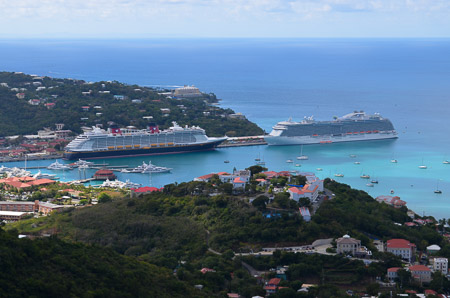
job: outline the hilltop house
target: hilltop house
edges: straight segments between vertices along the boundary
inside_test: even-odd
[[[412,266],[411,266],[407,269],[410,271],[413,278],[421,283],[429,283],[431,280],[431,271],[427,266],[421,265],[414,265]]]
[[[442,274],[447,275],[448,273],[448,259],[446,258],[434,258],[432,259],[433,263],[433,270],[442,272]]]

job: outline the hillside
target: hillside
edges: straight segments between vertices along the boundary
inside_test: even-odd
[[[419,250],[425,249],[427,245],[436,244],[441,246],[440,256],[450,257],[450,246],[436,230],[433,224],[411,228],[402,224],[411,220],[407,215],[405,208],[397,209],[377,202],[364,191],[355,190],[331,180],[326,180],[325,186],[336,194],[334,199],[324,202],[310,222],[304,222],[296,212],[297,207],[289,207],[283,211],[279,209],[279,216],[267,217],[267,210],[255,207],[240,196],[220,195],[212,197],[208,195],[216,186],[210,183],[195,182],[167,185],[162,193],[154,193],[141,198],[125,198],[91,207],[70,210],[47,217],[19,222],[7,228],[17,228],[21,232],[37,234],[55,230],[58,238],[68,241],[78,241],[110,248],[121,254],[133,256],[142,261],[176,270],[178,278],[193,286],[197,284],[205,285],[205,289],[217,294],[222,294],[228,290],[245,293],[245,297],[260,295],[262,289],[241,265],[238,258],[232,260],[233,254],[241,252],[258,251],[263,247],[278,247],[311,244],[315,239],[336,238],[348,233],[358,239],[383,261],[367,267],[361,261],[351,262],[341,256],[310,256],[302,254],[285,253],[264,257],[247,256],[246,262],[261,270],[283,265],[289,265],[288,277],[292,280],[301,280],[309,282],[319,282],[324,273],[327,277],[325,285],[336,285],[363,289],[370,284],[370,278],[385,275],[387,268],[401,265],[400,259],[377,252],[371,240],[376,239],[404,238],[416,243]],[[199,272],[203,267],[212,268],[217,272],[204,275]],[[221,257],[209,251],[208,247],[221,253]],[[295,289],[295,282],[287,284]],[[325,294],[330,289],[324,288]]]
[[[77,243],[68,243],[52,237],[47,237],[33,240],[25,239],[19,239],[13,231],[8,233],[0,229],[0,297],[169,297],[204,296],[201,293],[174,278],[168,270],[121,255],[109,249]]]
[[[263,133],[262,129],[246,119],[238,119],[228,116],[235,111],[220,108],[215,104],[219,101],[214,94],[202,94],[201,98],[179,99],[171,99],[159,94],[160,90],[134,85],[123,84],[115,81],[91,83],[79,80],[31,76],[19,73],[0,72],[0,136],[34,134],[45,127],[53,128],[57,122],[65,124],[64,129],[72,130],[76,134],[81,133],[83,126],[103,125],[108,128],[108,122],[114,122],[122,127],[129,126],[134,126],[138,128],[145,128],[149,121],[155,122],[162,128],[169,128],[174,120],[180,125],[195,125],[204,128],[208,136],[235,136],[258,135]],[[34,105],[30,104],[32,100],[36,100]],[[152,119],[142,118],[152,116]]]

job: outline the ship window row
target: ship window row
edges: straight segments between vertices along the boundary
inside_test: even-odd
[[[390,121],[381,121],[377,122],[369,121],[360,121],[360,122],[324,124],[317,123],[306,125],[297,125],[289,126],[289,129],[282,132],[282,136],[311,136],[315,134],[319,135],[342,134],[357,132],[378,131],[390,131],[394,129]]]

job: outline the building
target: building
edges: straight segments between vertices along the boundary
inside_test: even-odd
[[[34,105],[36,106],[40,104],[41,101],[38,99],[31,99],[27,102],[29,102],[29,104]]]
[[[448,259],[446,258],[433,258],[433,270],[442,272],[442,274],[447,275],[448,273]]]
[[[178,88],[175,89],[172,94],[175,97],[183,98],[194,97],[201,97],[202,95],[198,88],[192,85],[193,86],[187,86],[185,85],[184,87]]]
[[[25,93],[17,93],[16,96],[18,99],[24,99],[25,97]]]
[[[342,237],[337,239],[336,241],[337,247],[336,252],[339,254],[349,254],[354,255],[361,250],[361,241],[350,237],[349,235],[345,235]]]
[[[113,96],[115,100],[125,100],[127,97],[123,95],[115,95]]]
[[[161,191],[161,190],[155,187],[141,187],[134,189],[133,187],[131,190],[132,193],[131,193],[133,197],[142,195],[150,193],[157,191]]]
[[[398,270],[403,269],[400,267],[391,267],[393,268],[388,268],[387,273],[387,277],[390,282],[396,281],[395,280],[398,276]]]
[[[412,266],[411,266],[407,269],[410,271],[413,278],[421,283],[429,283],[431,280],[431,271],[427,266],[421,265],[414,265]]]
[[[300,198],[308,198],[311,202],[317,199],[318,195],[318,185],[313,185],[307,184],[302,187],[295,187],[295,186],[288,189],[290,196],[291,199],[296,201],[298,202]]]
[[[406,202],[400,199],[400,197],[396,196],[392,197],[392,196],[385,195],[387,196],[378,196],[376,199],[377,202],[381,203],[385,203],[396,208],[400,208],[404,206],[406,206]]]
[[[266,294],[268,295],[273,294],[276,292],[280,282],[281,282],[281,279],[279,278],[271,278],[264,287],[264,290],[266,290]]]
[[[24,216],[28,214],[25,212],[7,211],[0,211],[0,221],[18,221],[24,217]]]
[[[440,249],[441,250],[440,246],[439,246],[435,244],[431,245],[426,248],[428,254],[435,254],[439,253]]]
[[[39,208],[39,201],[32,202],[28,201],[0,201],[0,211],[4,211],[25,212],[34,212],[38,210]]]
[[[387,241],[386,250],[386,251],[394,254],[395,255],[399,256],[403,259],[407,260],[411,262],[415,255],[416,249],[416,245],[404,239],[392,239]]]
[[[93,177],[94,179],[99,180],[105,180],[109,179],[110,180],[114,180],[117,178],[115,174],[110,170],[103,169],[96,171]]]
[[[60,210],[65,207],[61,206],[63,205],[58,205],[46,202],[39,202],[39,210],[37,211],[44,213],[42,214],[47,215],[52,212],[56,210]]]
[[[299,210],[300,214],[302,217],[304,221],[309,222],[311,219],[311,215],[309,209],[306,207],[300,207]]]

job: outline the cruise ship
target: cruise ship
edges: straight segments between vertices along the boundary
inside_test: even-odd
[[[94,126],[91,130],[85,132],[77,137],[66,146],[64,154],[64,158],[70,160],[80,159],[111,158],[146,155],[170,154],[177,153],[212,150],[228,138],[213,138],[207,137],[204,130],[197,126],[187,127],[189,126],[182,127],[173,121],[173,126],[166,130],[160,130],[156,124],[152,123],[148,125],[147,129],[122,129],[115,125],[111,125],[109,129],[105,130]]]
[[[316,121],[312,117],[305,117],[303,121],[294,123],[291,119],[277,123],[270,134],[264,137],[268,145],[288,145],[311,144],[324,144],[341,142],[364,141],[370,140],[393,139],[399,137],[390,120],[382,117],[377,113],[370,115],[362,111],[356,111],[342,117],[329,121]]]

